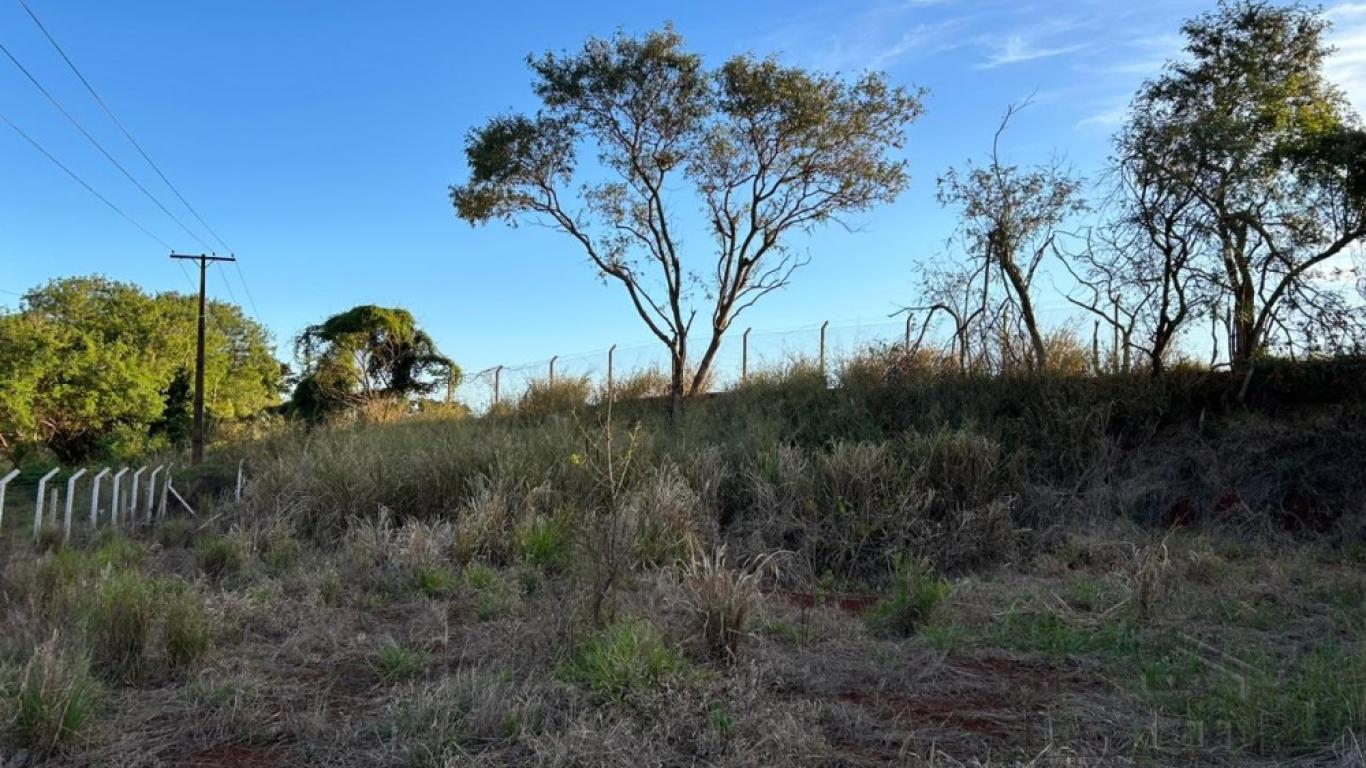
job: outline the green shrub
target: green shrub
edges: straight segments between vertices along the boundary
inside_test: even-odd
[[[685,669],[684,661],[665,641],[653,623],[645,619],[622,620],[580,642],[571,659],[560,670],[560,678],[566,682],[581,686],[607,699],[622,700],[637,694],[646,694],[666,688],[679,679]]]
[[[88,656],[64,649],[58,636],[54,634],[50,640],[35,648],[12,689],[5,692],[15,733],[19,742],[28,749],[40,754],[47,754],[76,742],[88,727],[95,714],[101,692],[99,683],[90,677]]]
[[[221,579],[241,572],[246,562],[249,544],[241,534],[233,533],[225,536],[210,535],[202,537],[195,541],[194,547],[196,564],[205,574],[214,579]]]
[[[376,650],[372,660],[372,667],[384,682],[389,683],[418,676],[424,671],[429,661],[428,655],[418,650],[409,649],[387,640]]]
[[[137,541],[118,534],[114,534],[105,539],[96,550],[94,554],[95,562],[99,568],[124,569],[135,569],[141,566],[145,556],[145,551],[143,545]]]
[[[936,609],[952,593],[952,584],[935,574],[934,569],[926,562],[902,557],[896,564],[893,586],[890,595],[874,605],[865,618],[870,628],[879,633],[902,637],[913,635],[929,619]]]

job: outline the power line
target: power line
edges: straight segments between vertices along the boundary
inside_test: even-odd
[[[97,191],[77,174],[59,160],[40,144],[11,121],[4,115],[0,113],[0,119],[49,160],[99,200],[149,237],[169,250],[174,250],[167,242],[156,235]]]
[[[25,0],[18,0],[26,13],[104,112],[166,186],[219,245],[227,252],[234,253],[234,251],[200,214],[148,154],[119,119],[41,21]],[[257,321],[261,322],[253,297],[238,261],[232,261],[238,278],[245,292]]]
[[[78,120],[65,109],[62,105],[13,54],[4,44],[0,42],[0,49],[37,89],[96,149],[165,214],[195,240],[206,248],[211,247],[182,222],[143,185],[115,158],[103,146],[97,139],[84,128]]]

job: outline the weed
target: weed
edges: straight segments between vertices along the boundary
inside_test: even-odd
[[[371,666],[384,682],[390,683],[419,676],[423,673],[429,662],[429,656],[421,651],[403,647],[391,641],[387,641],[378,647],[372,658]]]
[[[20,741],[29,749],[41,754],[47,754],[77,741],[89,726],[97,707],[101,692],[99,684],[89,675],[89,657],[65,649],[59,636],[55,632],[51,639],[35,648],[20,674],[11,703],[14,730]]]
[[[343,588],[340,575],[335,567],[328,566],[318,574],[317,588],[319,601],[325,606],[334,607],[338,606],[341,602]]]
[[[223,536],[210,535],[199,538],[194,545],[196,563],[201,570],[212,579],[221,579],[239,573],[245,565],[249,544],[241,534],[234,533]]]
[[[93,651],[96,664],[105,674],[116,679],[132,681],[139,679],[144,671],[144,659],[158,611],[158,584],[137,572],[116,572],[100,582],[84,610],[83,623]]]
[[[144,546],[135,540],[116,534],[105,539],[95,551],[94,556],[95,562],[99,568],[122,569],[135,569],[142,565],[145,555]]]
[[[418,590],[429,597],[444,597],[454,593],[457,582],[457,577],[450,567],[443,565],[434,565],[422,564],[415,566],[412,570],[413,583]]]
[[[514,532],[514,538],[516,550],[520,557],[531,564],[543,567],[558,564],[565,555],[568,542],[565,526],[556,518],[543,516],[534,516],[522,523]]]
[[[709,653],[718,658],[734,659],[746,635],[746,626],[761,597],[760,586],[765,574],[776,570],[776,555],[768,555],[758,558],[746,568],[737,570],[727,566],[725,546],[712,553],[695,552],[683,571],[683,585],[687,596],[686,603],[697,631]]]
[[[1044,610],[1034,610],[1013,606],[988,633],[987,639],[994,644],[1006,648],[1062,656],[1084,653],[1096,653],[1114,656],[1130,655],[1144,646],[1136,625],[1126,620],[1108,621],[1097,626],[1075,625],[1056,613]]]
[[[654,624],[643,618],[619,621],[594,634],[579,644],[569,662],[560,668],[560,678],[566,682],[582,686],[607,699],[620,701],[637,694],[644,694],[667,688],[675,682],[685,670],[684,662],[667,644]]]
[[[191,669],[209,649],[211,640],[210,625],[202,604],[195,594],[187,588],[166,590],[163,621],[163,647],[167,666],[174,672],[181,672]]]
[[[184,518],[173,518],[162,522],[155,528],[155,541],[164,549],[177,549],[189,547],[194,541],[196,533],[196,527],[191,520]]]
[[[290,570],[297,563],[303,548],[300,543],[291,533],[287,526],[280,524],[276,524],[267,531],[261,556],[269,572],[276,575],[282,574]]]
[[[893,587],[890,595],[873,606],[866,616],[867,625],[876,632],[893,636],[908,637],[930,618],[937,608],[952,593],[952,584],[938,576],[927,562],[903,557],[895,565]]]

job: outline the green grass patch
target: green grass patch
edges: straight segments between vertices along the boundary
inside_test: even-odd
[[[685,662],[666,642],[654,624],[643,618],[620,621],[590,636],[578,645],[570,661],[561,667],[558,675],[563,681],[586,688],[607,699],[619,701],[638,694],[646,694],[666,689],[680,679],[686,669]]]
[[[75,742],[87,731],[96,714],[102,691],[98,682],[91,676],[89,659],[86,655],[65,649],[56,635],[51,640],[35,648],[29,660],[14,680],[8,681],[4,694],[12,730],[16,740],[26,748],[41,755],[50,753]]]
[[[942,602],[948,598],[952,591],[951,583],[937,575],[927,563],[902,557],[897,563],[891,593],[873,606],[865,616],[865,620],[871,630],[879,634],[903,637],[910,637],[927,621]]]
[[[429,656],[422,651],[406,648],[388,640],[376,649],[370,664],[377,674],[386,684],[416,677],[424,672],[429,662]]]
[[[250,546],[243,535],[235,533],[224,536],[211,535],[202,537],[196,540],[194,545],[196,565],[212,579],[220,579],[240,573],[245,565]]]

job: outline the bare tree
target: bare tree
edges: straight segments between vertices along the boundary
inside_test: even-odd
[[[1047,342],[1036,312],[1032,288],[1042,262],[1052,250],[1063,220],[1085,208],[1080,198],[1080,181],[1069,174],[1058,161],[1024,169],[1001,160],[1000,143],[1012,117],[1027,104],[1009,106],[994,135],[985,167],[969,163],[962,169],[951,169],[938,180],[938,199],[942,205],[958,208],[961,216],[958,234],[968,258],[962,285],[981,285],[977,307],[970,314],[980,319],[979,330],[995,334],[1004,354],[1011,355],[1011,339],[1019,327],[1027,335],[1031,352],[1025,359],[1029,367],[1040,370],[1048,366]]]
[[[458,215],[471,223],[527,218],[562,231],[578,243],[603,278],[621,285],[644,324],[670,351],[673,408],[704,385],[723,337],[736,317],[766,295],[785,286],[805,259],[790,247],[790,236],[892,200],[909,184],[905,162],[890,156],[904,144],[905,128],[922,112],[918,94],[888,85],[880,74],[867,74],[852,82],[747,56],[734,57],[714,72],[705,71],[698,56],[684,50],[681,37],[668,28],[637,39],[620,34],[609,40],[593,39],[573,55],[548,54],[530,61],[543,109],[535,116],[501,116],[470,132],[466,142],[470,180],[450,190]],[[680,178],[689,181],[700,200],[712,246],[710,266],[695,268],[682,243],[676,192]],[[707,340],[695,369],[689,370],[689,338],[698,310],[693,301],[700,291],[706,303]],[[575,194],[576,150],[584,144],[596,147],[598,166]]]

